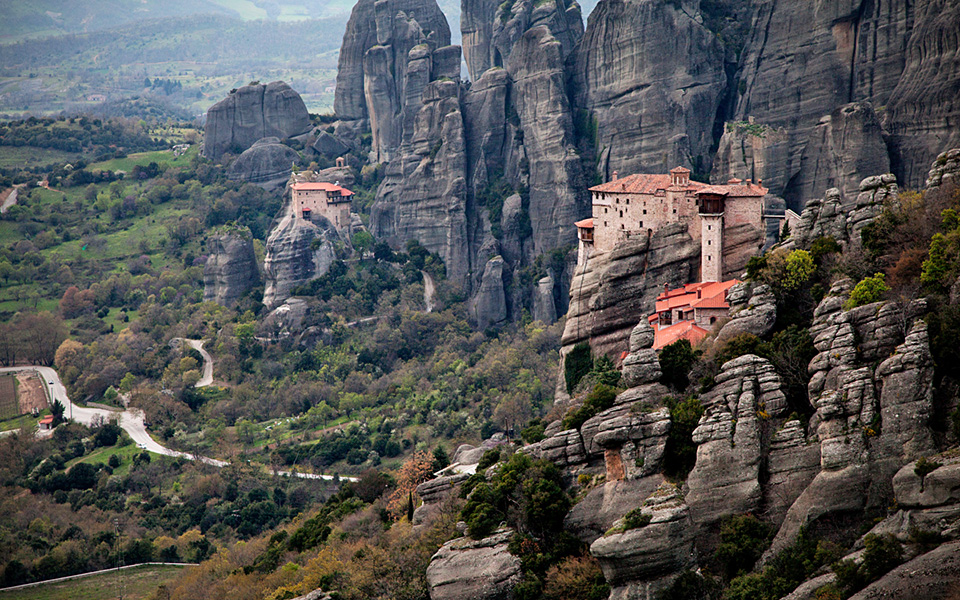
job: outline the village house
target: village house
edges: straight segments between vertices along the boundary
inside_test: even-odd
[[[324,217],[339,231],[349,232],[351,221],[350,211],[353,192],[336,184],[324,182],[298,181],[291,185],[291,192],[294,212],[297,218],[301,218],[308,221],[313,221],[320,217]]]
[[[701,281],[721,281],[727,258],[724,253],[726,235],[734,228],[747,225],[762,233],[764,229],[764,199],[768,190],[758,181],[732,179],[721,185],[710,185],[690,180],[690,169],[676,167],[667,174],[635,174],[620,179],[615,171],[612,181],[590,188],[592,199],[592,218],[577,223],[580,252],[578,263],[585,263],[591,252],[607,252],[634,236],[645,236],[669,223],[685,223],[692,238],[701,243]]]
[[[734,279],[726,281],[694,283],[672,290],[665,289],[657,298],[655,312],[647,318],[655,333],[653,349],[658,350],[681,339],[687,339],[694,347],[698,345],[718,321],[728,316],[730,307],[727,298],[728,290],[741,281]]]

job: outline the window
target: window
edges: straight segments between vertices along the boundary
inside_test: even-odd
[[[624,224],[621,223],[621,228],[623,231],[624,227],[625,229]]]
[[[619,217],[622,218],[623,216],[623,212],[621,209],[619,212]]]
[[[608,210],[605,206],[604,211],[605,215],[608,211]]]
[[[618,204],[620,203],[620,199],[619,196],[616,200],[616,203]]]
[[[677,311],[677,317],[678,321],[682,321],[683,319],[683,312],[681,311]]]
[[[708,231],[712,231],[712,225],[708,225]]]
[[[673,214],[677,214],[677,210],[675,207],[673,210]]]
[[[647,214],[647,210],[645,209],[643,209],[643,214],[645,215]]]
[[[713,317],[710,317],[710,321],[709,321],[711,325],[715,324],[717,319],[714,315]]]
[[[711,240],[707,240],[707,244],[708,246],[712,245],[712,241]]]
[[[640,221],[639,223],[639,227],[642,228],[643,228],[644,224],[643,226],[643,221]]]
[[[630,204],[630,200],[628,197],[626,200],[626,204],[628,205]]]

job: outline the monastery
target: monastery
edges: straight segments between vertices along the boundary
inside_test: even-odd
[[[620,179],[615,171],[612,181],[590,188],[592,199],[592,218],[578,222],[579,262],[585,263],[591,252],[608,252],[623,241],[637,235],[646,236],[668,223],[686,223],[690,237],[701,242],[701,257],[700,282],[721,282],[726,258],[724,251],[725,236],[734,227],[748,225],[760,232],[764,231],[764,198],[768,191],[759,181],[732,179],[722,185],[710,185],[690,180],[690,169],[676,167],[667,174],[635,174]]]
[[[322,216],[328,220],[338,231],[350,233],[351,221],[350,211],[353,192],[338,185],[324,182],[296,181],[291,186],[291,191],[294,213],[299,218],[310,221]]]

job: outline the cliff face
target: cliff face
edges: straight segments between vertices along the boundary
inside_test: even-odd
[[[241,154],[230,166],[227,176],[231,179],[254,183],[266,189],[279,189],[283,187],[291,172],[292,165],[296,163],[299,159],[297,152],[285,145],[281,144],[279,139],[275,137],[270,137],[259,140]]]
[[[624,174],[637,172],[664,173],[679,164],[703,173],[709,170],[715,118],[727,84],[724,68],[724,52],[715,34],[704,27],[697,3],[672,3],[659,0],[603,0],[590,16],[587,29],[576,56],[576,107],[587,128],[596,128],[594,146],[599,155],[598,171],[602,180],[609,181],[614,170]]]
[[[299,95],[283,81],[277,81],[267,84],[248,85],[239,88],[208,110],[205,127],[203,155],[217,161],[225,152],[238,150],[242,152],[264,137],[288,138],[309,132],[311,124],[305,105]]]
[[[260,275],[255,256],[252,237],[248,229],[247,231],[229,232],[213,236],[207,240],[207,249],[210,253],[204,267],[204,301],[211,301],[226,306],[230,306],[251,289],[260,284]]]

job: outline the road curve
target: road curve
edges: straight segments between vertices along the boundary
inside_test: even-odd
[[[196,383],[194,387],[199,388],[205,387],[211,385],[213,380],[213,362],[212,358],[207,351],[203,349],[204,340],[195,340],[183,338],[179,338],[186,342],[192,348],[198,351],[201,355],[203,359],[203,367],[201,379]]]
[[[193,460],[219,467],[228,466],[228,462],[207,457],[172,450],[157,443],[147,432],[142,411],[135,409],[128,409],[120,412],[97,408],[76,405],[69,399],[66,389],[55,370],[50,367],[40,366],[0,367],[0,373],[27,371],[34,371],[39,374],[47,390],[50,401],[60,400],[65,406],[65,417],[89,426],[98,421],[116,418],[120,427],[125,430],[140,447],[156,454]],[[333,480],[336,476],[330,475],[281,471],[276,471],[280,475],[287,475],[304,479],[314,479]],[[212,372],[212,361],[207,363],[208,354],[201,350],[205,360],[205,373],[209,364]],[[339,479],[350,481],[357,481],[354,477],[343,476]]]

